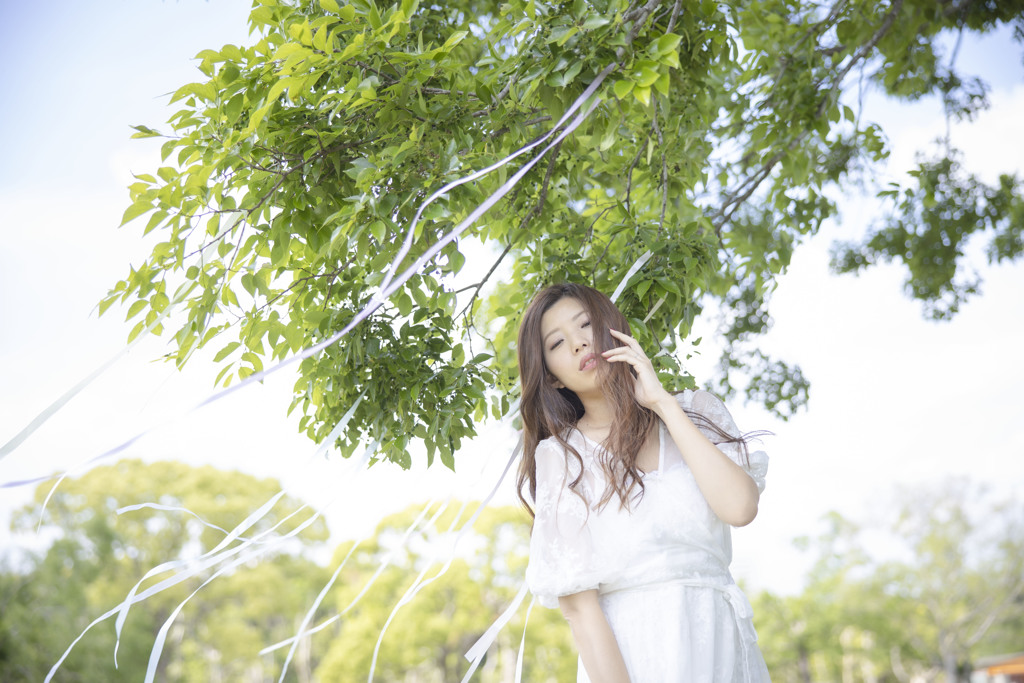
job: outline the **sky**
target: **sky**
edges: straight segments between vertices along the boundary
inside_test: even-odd
[[[122,357],[0,464],[0,483],[73,468],[142,431],[148,433],[123,454],[150,460],[171,458],[278,478],[289,491],[325,508],[336,541],[368,533],[383,514],[450,493],[479,496],[497,479],[514,442],[510,428],[493,424],[457,458],[458,475],[439,467],[407,473],[384,463],[354,478],[346,462],[322,457],[285,414],[294,377],[287,370],[199,411],[193,408],[213,392],[214,365],[200,354],[182,373],[157,361],[167,342],[151,337],[122,355],[129,327],[115,310],[98,320],[94,306],[112,285],[149,252],[137,225],[118,229],[132,173],[150,172],[158,165],[158,142],[130,140],[130,124],[160,126],[174,110],[166,106],[169,92],[200,77],[192,57],[202,49],[247,42],[248,0],[139,0],[0,4],[0,83],[5,101],[0,113],[0,435],[2,445],[51,403],[112,357]],[[897,500],[898,486],[933,485],[949,477],[970,477],[1000,493],[1024,489],[1024,364],[1017,359],[1024,326],[1024,265],[979,266],[984,294],[971,300],[951,323],[923,320],[921,306],[903,296],[903,274],[897,266],[878,267],[856,277],[828,273],[828,247],[832,240],[856,238],[869,224],[875,204],[853,192],[843,200],[843,216],[797,250],[771,301],[774,327],[759,344],[767,353],[799,364],[811,382],[811,406],[786,423],[740,401],[729,405],[741,428],[771,430],[763,446],[772,459],[758,520],[734,534],[734,574],[748,586],[784,592],[799,591],[809,559],[793,547],[792,538],[817,532],[822,515],[833,508],[854,519],[882,518]],[[1024,78],[1019,49],[1002,34],[984,41],[964,41],[958,64],[990,81],[992,109],[952,132],[969,169],[991,182],[1001,172],[1024,172],[1024,139],[1016,122],[1024,108]],[[882,122],[893,153],[879,180],[899,180],[918,152],[946,130],[936,102],[898,107],[871,93],[865,98],[865,116]],[[0,548],[35,547],[40,539],[6,531],[10,511],[28,501],[30,488],[0,489]],[[713,358],[714,325],[705,320],[703,352],[689,367],[700,379]],[[514,495],[507,481],[496,500],[512,505]]]

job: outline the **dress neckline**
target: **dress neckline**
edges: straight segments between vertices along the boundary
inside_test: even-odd
[[[646,471],[639,470],[642,477],[663,472],[665,459],[665,442],[667,434],[664,422],[658,419],[657,433],[659,442],[658,449],[658,464],[656,469]],[[582,439],[597,448],[604,448],[602,444],[596,442],[585,434],[580,428],[574,426],[574,431],[580,435]]]

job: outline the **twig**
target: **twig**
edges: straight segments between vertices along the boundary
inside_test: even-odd
[[[635,167],[639,161],[650,138],[652,131],[648,129],[647,136],[638,147],[637,153],[627,170],[627,179],[625,203],[627,209],[631,214],[631,206],[632,174]]]
[[[628,9],[623,15],[623,22],[633,22],[627,37],[627,43],[631,44],[639,33],[642,27],[650,16],[661,4],[662,0],[649,0],[646,4],[641,7]]]
[[[666,31],[667,34],[671,34],[674,28],[679,14],[681,9],[682,0],[676,0],[675,4],[674,4],[668,25]]]
[[[661,151],[662,170],[661,175],[662,197],[658,233],[658,237],[661,237],[664,227],[664,223],[667,206],[668,195],[667,172],[667,163],[663,135],[658,123],[658,100],[655,98],[655,105],[653,111],[652,126],[657,135],[659,147]]]
[[[551,116],[540,116],[523,122],[522,125],[526,126],[535,125],[539,123],[546,122],[551,120]],[[505,126],[490,134],[489,138],[493,139],[506,133],[510,130],[510,126]],[[484,112],[478,112],[473,114],[474,118],[478,114],[483,115]]]
[[[473,288],[475,288],[474,292],[468,303],[456,317],[464,316],[471,308],[484,284],[487,282],[498,266],[504,259],[512,249],[513,243],[510,239],[508,244],[496,260],[482,279],[474,285],[470,285],[457,291],[457,293]]]
[[[522,232],[529,221],[536,217],[541,211],[545,204],[550,182],[561,146],[560,142],[552,148],[549,163],[537,201],[531,209],[524,215],[516,233]],[[509,243],[501,255],[481,281],[477,285],[473,295],[468,303],[459,314],[460,317],[470,310],[481,289],[500,263],[512,248],[513,240],[510,239]]]
[[[731,193],[725,196],[725,201],[711,218],[717,235],[721,239],[723,226],[730,221],[735,212],[753,193],[770,174],[775,165],[789,152],[810,135],[811,130],[805,130],[790,141],[785,148],[777,152],[754,173],[750,175]],[[905,0],[895,0],[889,11],[871,39],[853,54],[844,68],[835,74],[828,94],[822,98],[817,110],[817,116],[821,116],[825,111],[829,103],[835,96],[840,84],[848,73],[859,63],[866,58],[869,53],[892,27]]]

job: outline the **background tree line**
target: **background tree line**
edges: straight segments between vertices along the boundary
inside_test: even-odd
[[[342,560],[348,558],[308,626],[341,616],[300,643],[289,666],[288,681],[365,681],[383,626],[418,574],[433,578],[450,557],[450,567],[400,609],[380,641],[374,680],[436,682],[460,681],[469,666],[463,655],[512,600],[522,581],[529,535],[529,518],[517,507],[487,508],[452,553],[454,537],[478,504],[414,505],[383,520],[368,541],[339,543],[325,562],[326,525],[318,522],[260,559],[216,579],[182,610],[171,629],[156,681],[273,681],[279,677],[288,648],[260,651],[291,637]],[[977,657],[1018,650],[1024,639],[1024,506],[1020,500],[1001,501],[966,483],[947,482],[944,486],[898,491],[872,521],[856,522],[834,513],[821,520],[819,535],[798,540],[816,559],[800,594],[780,595],[765,591],[752,596],[760,642],[774,680],[788,682],[964,681]],[[196,558],[218,542],[230,530],[280,489],[274,481],[204,467],[125,460],[66,482],[48,504],[40,529],[46,546],[32,554],[6,556],[0,580],[0,681],[42,680],[67,646],[94,619],[118,603],[152,566],[170,560]],[[134,606],[125,622],[115,670],[113,619],[92,630],[77,645],[54,679],[60,681],[138,681],[144,678],[154,638],[173,609],[211,574],[210,570]],[[574,679],[576,659],[569,632],[559,612],[537,607],[528,616],[523,681],[561,681]],[[526,610],[525,603],[492,645],[474,680],[502,683],[513,679]],[[251,531],[256,534],[286,520],[266,542],[282,537],[301,520],[302,501],[285,497]],[[12,522],[20,532],[34,532],[48,485]],[[154,500],[166,507],[115,512],[120,508]]]

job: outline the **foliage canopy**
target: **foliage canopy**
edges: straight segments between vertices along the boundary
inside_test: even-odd
[[[450,468],[459,445],[486,415],[506,415],[515,396],[514,337],[519,313],[537,288],[556,280],[584,281],[611,293],[637,262],[618,300],[646,348],[661,349],[657,367],[676,388],[695,382],[680,367],[693,320],[704,309],[723,311],[725,349],[715,387],[724,395],[741,389],[785,418],[807,401],[808,384],[798,368],[753,349],[752,341],[769,327],[768,297],[796,248],[834,215],[842,185],[867,177],[886,152],[883,132],[844,102],[844,91],[865,81],[900,99],[940,95],[951,117],[969,117],[986,105],[984,82],[959,74],[941,46],[952,32],[984,32],[1011,21],[1023,28],[1023,2],[808,0],[488,1],[430,4],[407,0],[384,6],[369,0],[257,0],[250,16],[253,44],[204,50],[197,57],[203,78],[177,90],[168,132],[138,125],[137,137],[163,137],[163,165],[135,181],[123,222],[137,220],[158,239],[150,257],[111,290],[100,311],[119,301],[138,322],[130,337],[174,323],[171,359],[183,365],[196,350],[218,340],[219,382],[226,385],[335,335],[365,309],[371,313],[341,341],[301,361],[292,407],[302,410],[301,428],[321,442],[360,396],[364,397],[336,442],[349,455],[363,439],[378,439],[382,456],[407,466],[409,440],[419,439]],[[907,188],[887,188],[894,202],[892,217],[864,242],[837,246],[835,268],[852,272],[882,260],[900,260],[908,266],[908,291],[939,317],[952,315],[977,284],[958,275],[967,236],[988,234],[991,260],[1016,259],[1022,251],[1020,182],[1006,175],[992,188],[959,169],[949,140],[944,158],[923,161]],[[498,163],[551,128],[590,85],[597,89],[576,130],[546,151],[533,146],[509,164]],[[537,165],[457,241],[448,233],[530,161]],[[497,167],[429,204],[411,232],[415,211],[438,187],[491,165]],[[384,298],[392,263],[399,273],[423,256],[424,265]]]

